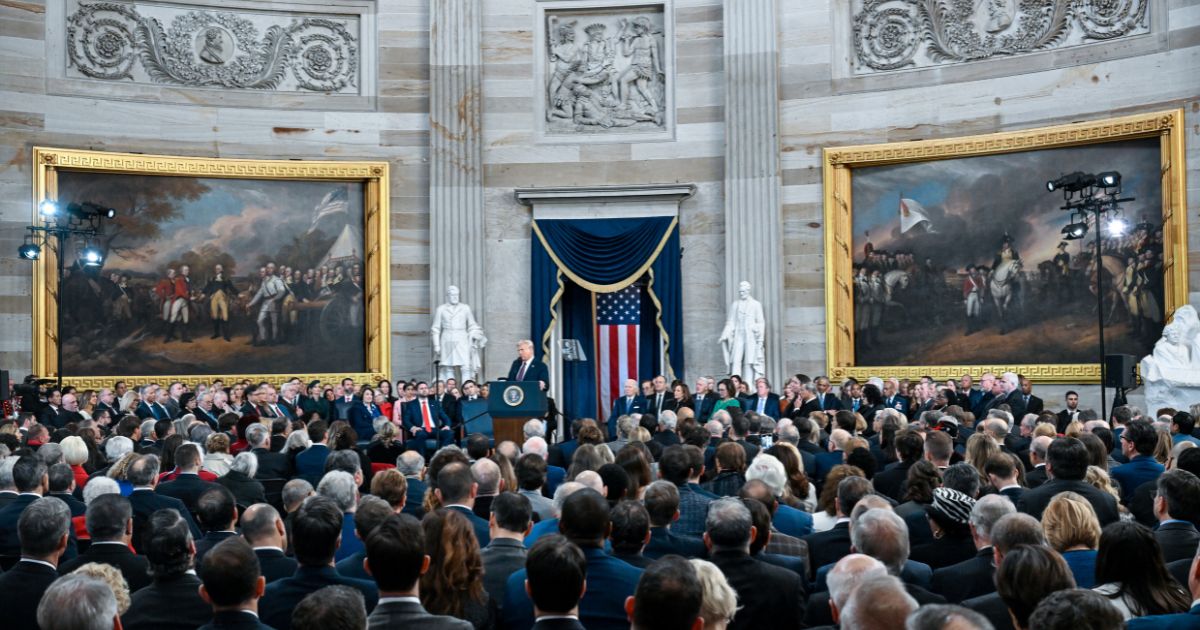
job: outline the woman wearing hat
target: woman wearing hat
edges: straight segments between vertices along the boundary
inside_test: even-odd
[[[313,380],[307,384],[306,391],[306,395],[301,397],[299,404],[305,415],[315,412],[319,414],[321,418],[328,419],[330,410],[329,403],[323,394],[323,389],[319,380]]]
[[[977,551],[974,544],[969,525],[970,515],[975,502],[973,498],[959,491],[944,486],[933,489],[933,499],[931,504],[925,507],[926,516],[935,539],[931,542],[914,547],[910,555],[911,560],[922,562],[934,569],[950,566],[974,557]]]

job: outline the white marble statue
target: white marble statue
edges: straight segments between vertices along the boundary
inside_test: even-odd
[[[482,329],[473,316],[470,306],[459,302],[460,292],[456,286],[449,286],[447,290],[447,302],[436,308],[431,329],[434,360],[439,363],[439,378],[443,380],[455,377],[455,367],[460,369],[459,382],[474,379],[480,368],[480,351],[486,346],[487,340]]]
[[[1152,353],[1141,361],[1141,376],[1145,385],[1146,402],[1149,409],[1166,407],[1185,409],[1200,401],[1200,320],[1194,307],[1185,305],[1176,310],[1171,322],[1164,327],[1162,338],[1156,344]]]
[[[743,281],[738,284],[739,298],[730,305],[725,327],[719,339],[729,374],[739,374],[745,382],[754,383],[756,378],[763,376],[765,359],[764,344],[765,321],[761,303],[751,297],[751,283]]]

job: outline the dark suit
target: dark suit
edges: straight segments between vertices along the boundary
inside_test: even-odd
[[[340,576],[344,577],[369,581],[373,581],[373,577],[367,573],[363,565],[366,557],[366,553],[365,548],[336,562],[335,568]]]
[[[823,483],[824,479],[834,467],[843,463],[844,453],[839,450],[829,452],[823,452],[816,455],[816,477],[819,482]],[[747,459],[748,462],[752,460]]]
[[[411,477],[406,478],[407,483],[406,502],[402,512],[413,516],[419,519],[424,517],[423,501],[427,486],[424,481]]]
[[[198,407],[191,413],[198,419],[208,424],[214,431],[218,430],[219,426],[217,419],[215,415]]]
[[[1040,414],[1044,409],[1044,401],[1037,396],[1030,394],[1027,400],[1023,394],[1022,397],[1022,401],[1024,404],[1024,412],[1021,417],[1022,417],[1026,414]],[[1019,425],[1020,419],[1014,415],[1015,423],[1013,424]]]
[[[430,419],[431,430],[427,431],[425,427],[423,410],[421,403],[423,399],[419,397],[405,404],[402,414],[402,420],[405,437],[409,442],[408,446],[415,449],[424,456],[426,452],[426,440],[437,440],[438,448],[450,444],[453,440],[453,433],[451,429],[451,419],[447,416],[439,403],[432,397],[425,398]],[[412,429],[417,429],[416,433],[412,434]]]
[[[286,454],[273,452],[268,449],[262,448],[252,449],[258,460],[258,467],[255,478],[259,480],[266,479],[288,479],[291,474],[291,468]]]
[[[78,499],[70,493],[50,493],[45,496],[59,499],[67,505],[71,512],[72,518],[86,515],[86,504]]]
[[[1026,491],[1022,496],[1017,506],[1018,510],[1026,513],[1040,520],[1044,510],[1054,496],[1061,492],[1068,491],[1076,492],[1089,501],[1095,510],[1101,527],[1105,526],[1118,520],[1119,514],[1116,500],[1109,494],[1094,487],[1083,481],[1074,481],[1051,479],[1037,488]]]
[[[830,596],[828,591],[823,591],[812,594],[808,601],[804,621],[808,628],[822,627],[835,628],[829,604]],[[946,604],[946,599],[939,595],[932,593],[917,585],[906,581],[904,585],[906,592],[921,606],[929,604]]]
[[[449,616],[433,615],[427,612],[419,603],[406,601],[386,602],[378,607],[367,618],[367,630],[472,630],[474,626],[470,622]]]
[[[509,577],[524,567],[526,555],[526,548],[521,541],[505,538],[499,538],[491,541],[481,552],[484,570],[483,584],[485,590],[493,601],[499,603],[503,601],[505,586]]]
[[[381,415],[378,405],[372,404],[368,406],[360,401],[351,407],[349,411],[348,421],[357,434],[359,439],[363,441],[368,441],[374,436],[375,432],[373,424],[375,418]]]
[[[145,537],[150,517],[155,511],[162,509],[174,509],[181,514],[191,530],[194,538],[199,539],[202,534],[193,519],[190,511],[179,499],[159,494],[148,488],[135,488],[128,497],[133,510],[134,530],[133,544],[135,549],[146,549],[146,542]]]
[[[810,566],[814,568],[834,563],[850,553],[851,540],[850,540],[849,521],[842,521],[829,530],[808,535],[803,538],[808,545],[810,556]]]
[[[696,419],[698,423],[702,424],[710,418],[715,404],[717,400],[717,396],[711,393],[707,393],[702,398],[698,395],[693,395],[693,403]]]
[[[616,424],[620,416],[629,415],[635,413],[644,413],[647,408],[647,401],[640,395],[636,395],[631,398],[623,396],[614,400],[611,409],[607,423],[608,437],[609,440],[616,439]]]
[[[993,592],[988,594],[966,600],[961,605],[982,615],[991,622],[994,630],[1013,630],[1012,621],[1006,605],[997,592]]]
[[[325,461],[331,451],[326,444],[314,444],[307,449],[297,454],[294,459],[295,474],[299,477],[308,481],[315,487],[323,475]]]
[[[24,509],[42,497],[35,494],[20,494],[6,506],[0,509],[0,555],[11,556],[19,556],[21,552],[18,530],[18,523]],[[68,547],[60,561],[64,562],[77,556],[76,535],[73,527],[68,529],[69,534]]]
[[[38,629],[36,617],[39,603],[47,588],[59,577],[53,568],[36,562],[20,561],[0,577],[0,610],[4,610],[4,627],[16,629]]]
[[[64,575],[72,572],[84,564],[91,562],[107,564],[117,568],[125,579],[131,593],[149,585],[152,581],[148,573],[149,563],[144,556],[136,555],[122,542],[92,542],[86,552],[69,561],[59,564],[59,574]]]
[[[651,560],[655,560],[665,555],[672,554],[678,555],[688,558],[703,558],[708,554],[702,539],[674,534],[668,527],[651,527],[650,531],[651,537],[650,541],[643,550],[643,556]]]
[[[802,628],[803,624],[806,596],[801,578],[791,571],[757,560],[739,551],[717,551],[711,555],[710,561],[718,567],[737,594],[739,608],[728,628],[735,630],[759,628]]]
[[[915,462],[898,461],[890,465],[879,472],[872,478],[872,485],[877,492],[893,499],[898,502],[902,501],[909,469]]]
[[[1162,550],[1164,562],[1168,563],[1183,559],[1191,559],[1195,554],[1200,541],[1200,533],[1192,523],[1179,520],[1172,520],[1159,524],[1154,534]]]
[[[1072,420],[1072,412],[1067,409],[1063,409],[1056,414],[1057,419],[1056,430],[1060,434],[1065,432],[1065,429]],[[1118,434],[1114,433],[1114,442],[1117,443],[1117,450],[1119,450],[1119,445]],[[1076,409],[1074,413],[1077,415],[1079,409]]]
[[[547,366],[541,361],[532,357],[521,379],[517,379],[523,363],[519,357],[511,365],[506,380],[511,381],[516,381],[518,380],[535,382],[540,381],[544,383],[548,386],[550,382],[549,372]]]
[[[993,564],[993,555],[991,546],[978,551],[975,557],[956,564],[934,571],[931,585],[933,591],[942,595],[951,603],[959,603],[965,600],[995,591],[994,578],[995,568]]]
[[[332,420],[349,420],[350,409],[357,404],[359,400],[358,396],[354,396],[348,401],[344,395],[334,400],[332,405],[332,409],[334,417]]]
[[[673,400],[674,401],[673,393],[667,392],[662,393],[654,392],[646,399],[647,405],[647,412],[653,414],[657,417],[665,410],[674,410]]]
[[[263,484],[239,471],[232,470],[224,476],[219,478],[216,483],[229,489],[235,498],[236,504],[244,508],[259,503],[266,503],[265,490]]]
[[[1002,397],[994,399],[989,403],[988,410],[993,409],[1002,404],[1008,404],[1014,419],[1014,427],[1018,427],[1021,418],[1023,418],[1026,412],[1026,407],[1023,396],[1019,390],[1015,390]]]
[[[1136,490],[1145,483],[1156,480],[1166,470],[1153,456],[1145,455],[1136,455],[1128,463],[1115,467],[1110,472],[1110,477],[1120,484],[1123,505],[1129,505],[1133,498]]]
[[[1182,613],[1169,615],[1149,616],[1129,620],[1127,627],[1130,630],[1191,630],[1200,629],[1200,605],[1195,605],[1186,613]]]
[[[935,570],[949,567],[973,558],[977,553],[971,537],[968,533],[961,536],[946,535],[939,539],[919,545],[913,546],[910,556],[911,559],[928,565]]]
[[[588,630],[628,630],[630,624],[623,608],[626,598],[633,595],[643,570],[610,556],[600,548],[588,547],[583,549],[587,564],[587,589],[579,605],[580,620]],[[521,629],[530,628],[534,624],[533,604],[523,587],[527,572],[522,569],[510,576],[506,586],[500,628]]]
[[[158,494],[178,499],[184,503],[188,509],[194,512],[196,508],[196,504],[200,495],[207,490],[216,487],[216,484],[202,480],[196,473],[182,473],[173,480],[168,482],[159,484],[155,490]]]
[[[1018,504],[1021,498],[1026,491],[1026,489],[1021,487],[1012,487],[999,491],[1000,494],[1007,497],[1013,502],[1014,506]]]
[[[108,412],[110,418],[115,422],[122,416],[114,404],[111,406],[101,402],[95,406],[95,413],[93,413],[93,418],[100,412],[104,411]]]
[[[297,561],[286,556],[282,550],[265,548],[257,548],[253,551],[258,558],[261,573],[267,583],[271,583],[284,578],[294,575],[298,566]]]
[[[1046,472],[1045,465],[1041,464],[1034,467],[1026,473],[1026,485],[1028,490],[1034,489],[1042,485],[1048,480],[1048,476]]]
[[[446,508],[458,512],[468,519],[472,526],[479,544],[481,548],[486,547],[490,542],[490,530],[488,521],[481,518],[472,511],[456,505]]]
[[[300,566],[292,577],[284,578],[269,584],[263,597],[259,602],[259,614],[263,622],[278,630],[289,630],[291,626],[291,616],[293,610],[305,596],[326,586],[335,585],[349,586],[362,592],[368,612],[375,608],[378,597],[378,591],[374,582],[352,579],[340,576],[332,566],[316,567]]]
[[[743,411],[752,411],[763,414],[768,416],[778,421],[781,413],[780,400],[778,394],[770,393],[762,401],[762,411],[759,412],[760,400],[760,396],[754,395],[742,402]]]
[[[198,591],[201,581],[197,576],[185,573],[176,577],[154,581],[151,585],[132,593],[130,607],[121,619],[123,628],[127,630],[192,630],[210,621],[213,615],[211,606],[202,600]]]
[[[196,554],[195,555],[195,566],[199,567],[205,554],[218,544],[226,539],[237,537],[237,533],[233,531],[209,531],[201,538],[195,541]]]
[[[273,630],[268,626],[261,623],[256,615],[248,611],[223,611],[214,613],[212,621],[198,630],[215,630],[225,628],[240,630]]]
[[[909,409],[909,400],[905,397],[898,394],[890,397],[885,397],[884,402],[884,406],[898,411],[907,417]],[[969,408],[970,404],[966,407]]]

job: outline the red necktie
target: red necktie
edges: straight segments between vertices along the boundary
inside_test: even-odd
[[[522,381],[524,377],[526,371],[527,363],[523,363],[516,377],[516,381]]]
[[[421,404],[424,428],[427,433],[431,433],[433,429],[430,415],[426,400],[422,400]]]

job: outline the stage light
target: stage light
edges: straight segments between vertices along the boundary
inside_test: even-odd
[[[103,254],[99,249],[91,245],[89,245],[83,249],[80,257],[85,267],[96,267],[101,266],[103,259]]]
[[[1115,237],[1119,237],[1124,235],[1128,229],[1128,225],[1126,221],[1120,217],[1116,217],[1107,222],[1107,230],[1109,235]]]
[[[90,202],[86,202],[82,204],[83,210],[88,213],[111,219],[116,215],[115,209]]]
[[[1049,192],[1061,189],[1071,192],[1077,192],[1096,184],[1096,179],[1094,175],[1084,173],[1078,171],[1062,176],[1055,180],[1048,181],[1046,185]]]
[[[36,244],[28,242],[19,247],[19,257],[25,260],[37,260],[40,256],[40,249]]]
[[[1072,223],[1065,226],[1062,230],[1062,235],[1065,240],[1074,240],[1081,239],[1087,234],[1088,228],[1087,223]]]
[[[1107,188],[1115,188],[1121,185],[1121,174],[1115,171],[1101,172],[1096,177],[1102,187]]]
[[[39,208],[39,212],[43,217],[48,218],[55,216],[58,212],[58,205],[55,201],[48,199],[41,201]]]

